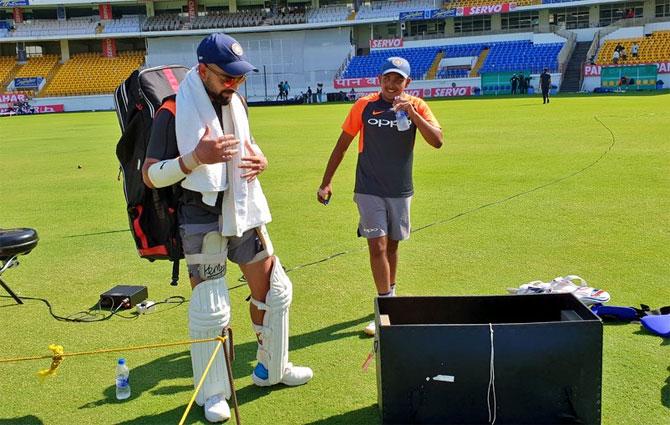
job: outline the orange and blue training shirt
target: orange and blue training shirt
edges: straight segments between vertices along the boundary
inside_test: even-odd
[[[381,97],[381,93],[375,93],[359,98],[352,107],[342,126],[342,130],[353,137],[359,134],[356,174],[355,193],[368,194],[382,197],[397,198],[413,196],[412,168],[414,147],[417,127],[412,123],[408,131],[399,131],[392,105]],[[415,109],[429,124],[441,128],[426,102],[420,98],[406,95]]]

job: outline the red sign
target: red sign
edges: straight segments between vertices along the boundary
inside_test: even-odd
[[[27,96],[24,94],[19,93],[15,94],[11,93],[0,93],[0,103],[7,103],[22,102],[28,100]]]
[[[101,20],[109,20],[113,19],[112,14],[112,7],[110,3],[105,3],[107,4],[99,4],[99,16]]]
[[[64,112],[64,105],[62,104],[57,104],[53,105],[48,105],[34,106],[36,112],[41,114],[46,113],[53,113]]]
[[[23,12],[21,8],[14,8],[13,11],[13,19],[15,23],[22,23],[24,22],[23,17]]]
[[[430,97],[445,97],[466,96],[470,96],[472,92],[472,87],[446,87],[442,88],[432,88]]]
[[[602,67],[599,65],[584,65],[584,77],[597,77],[601,75],[601,71]],[[662,62],[658,63],[653,63],[657,66],[658,72],[657,70],[658,74],[670,74],[670,62]]]
[[[369,45],[371,49],[394,48],[402,48],[404,43],[402,38],[395,38],[393,39],[373,39],[369,40]]]
[[[437,97],[447,97],[468,96],[472,95],[472,87],[440,87],[438,88],[434,87],[432,88],[410,89],[405,89],[403,93],[416,97],[424,98]],[[354,94],[357,99],[363,96],[370,94],[377,93],[377,91],[358,91]]]
[[[334,87],[339,89],[346,88],[358,88],[379,87],[378,77],[368,77],[366,78],[356,78],[342,79],[334,80]]]
[[[116,41],[115,39],[106,39],[102,40],[102,48],[103,56],[106,57],[111,58],[116,57],[117,54]]]
[[[0,107],[0,115],[14,115],[35,114],[56,113],[60,112],[64,112],[64,104],[56,104],[54,105],[28,106],[25,108],[12,108],[8,107],[6,108]]]
[[[510,12],[516,9],[516,3],[501,3],[503,4],[464,7],[456,9],[456,16],[490,15],[493,14]]]
[[[197,17],[198,9],[198,5],[197,0],[188,0],[187,5],[188,16],[189,20],[193,20]]]

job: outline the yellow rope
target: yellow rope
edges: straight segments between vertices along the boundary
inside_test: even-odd
[[[208,342],[219,341],[210,358],[206,368],[195,390],[178,425],[183,425],[183,424],[205,380],[216,355],[227,339],[228,337],[217,336],[213,338],[188,340],[174,342],[117,348],[95,350],[70,353],[64,353],[63,346],[52,344],[47,347],[52,351],[51,355],[20,357],[0,359],[0,363],[18,362],[51,358],[52,362],[50,368],[38,371],[38,376],[43,379],[49,376],[55,375],[58,368],[65,357],[71,357],[116,352],[149,349]]]
[[[0,359],[0,363],[17,362],[36,360],[51,358],[52,362],[50,368],[39,371],[38,375],[43,378],[54,375],[65,357],[71,357],[107,353],[138,350],[159,348],[190,344],[211,342],[220,340],[223,337],[213,337],[215,338],[186,340],[168,343],[153,344],[116,348],[95,350],[70,353],[64,353],[63,346],[52,344],[48,347],[52,351],[51,355],[20,357]]]
[[[223,345],[227,337],[222,337],[220,336],[213,339],[218,340],[222,343],[221,344],[217,344],[211,356],[202,376],[199,381],[197,386],[195,390],[179,423],[179,425],[183,425],[190,410],[206,378],[210,368],[213,363],[216,356],[219,350]]]

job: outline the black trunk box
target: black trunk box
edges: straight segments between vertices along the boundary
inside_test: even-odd
[[[427,424],[489,424],[495,410],[495,424],[601,424],[602,323],[594,313],[570,294],[524,295],[441,297],[392,297],[375,299],[375,317],[377,333],[375,337],[378,401],[383,423],[390,424],[422,423]],[[495,401],[491,384],[491,327],[493,332]]]

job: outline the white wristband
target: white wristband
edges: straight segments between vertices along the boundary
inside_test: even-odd
[[[186,167],[187,168],[191,171],[198,167],[201,163],[195,152],[196,151],[193,151],[189,153],[181,156],[183,162]]]
[[[186,174],[183,172],[179,163],[179,158],[175,158],[173,159],[160,161],[151,165],[148,170],[148,176],[152,184],[157,188],[167,187],[178,182],[186,177]]]

